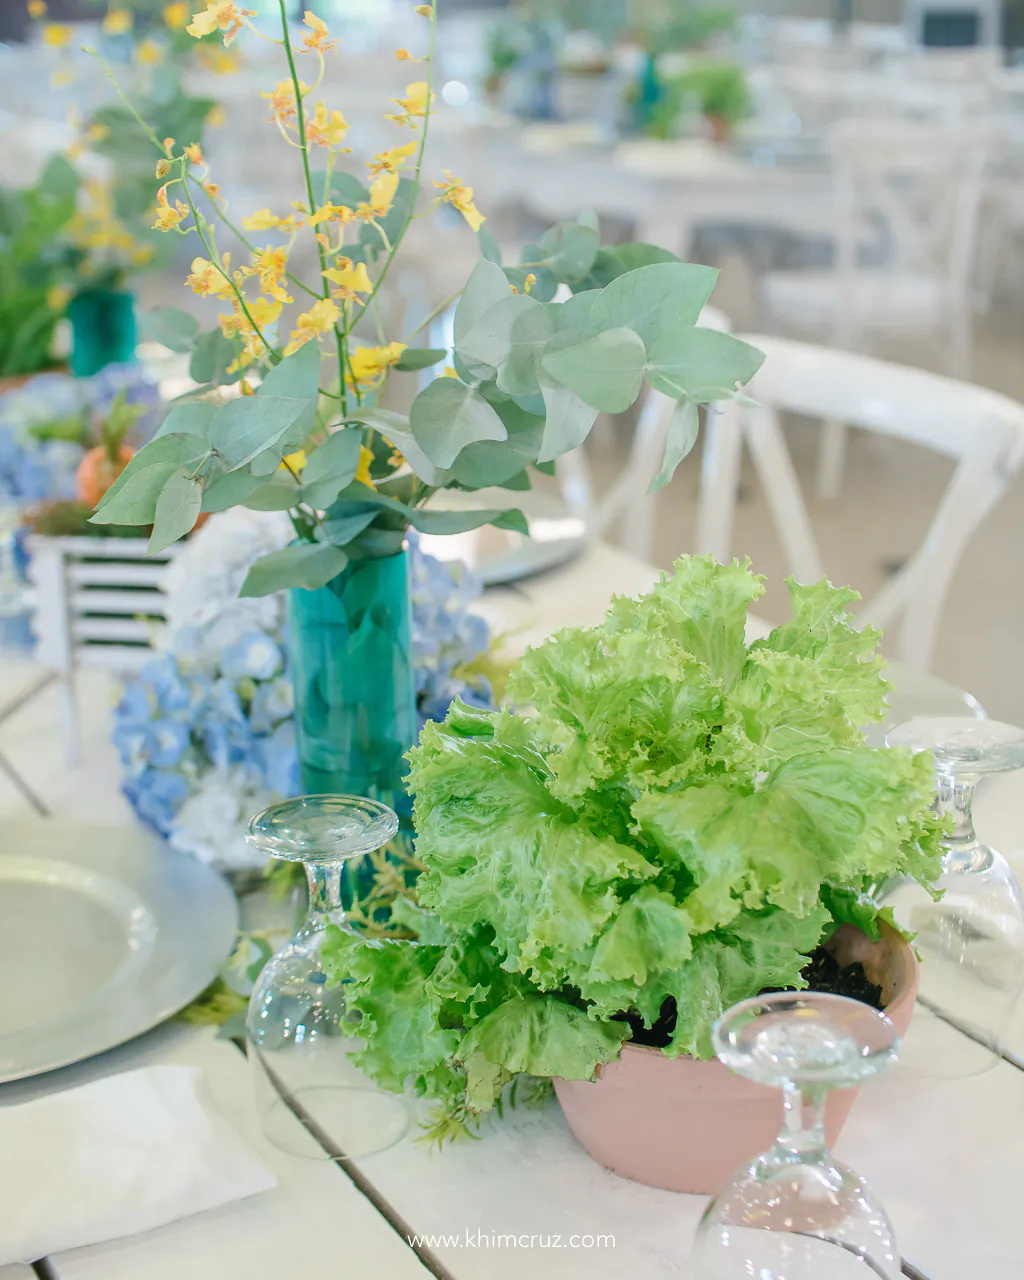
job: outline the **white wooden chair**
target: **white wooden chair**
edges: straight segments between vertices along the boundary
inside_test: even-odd
[[[732,555],[731,537],[743,444],[747,445],[790,567],[798,580],[809,584],[825,575],[824,565],[778,416],[782,411],[865,429],[911,442],[956,460],[957,466],[921,547],[860,612],[858,621],[880,625],[897,624],[895,658],[924,670],[930,665],[938,626],[955,570],[972,534],[993,508],[1024,461],[1024,406],[1000,394],[964,382],[867,357],[769,336],[743,335],[743,339],[767,353],[765,363],[748,390],[758,404],[717,414],[709,424],[706,439],[696,542],[698,550],[726,562]]]
[[[894,336],[915,336],[946,343],[950,371],[959,378],[970,376],[975,250],[990,130],[983,124],[916,123],[894,118],[849,120],[834,131],[835,261],[830,270],[772,272],[761,283],[762,322],[772,331],[826,338],[839,348],[866,351]],[[825,431],[819,460],[818,493],[827,499],[837,497],[841,482],[845,440],[840,425],[834,423]],[[879,266],[862,266],[858,257],[872,238],[883,246],[887,259]]]
[[[82,666],[100,667],[118,674],[136,673],[151,655],[156,629],[167,619],[162,584],[168,566],[180,547],[176,544],[154,558],[147,555],[147,539],[34,536],[30,541],[29,576],[34,588],[33,628],[36,636],[35,659],[56,672],[62,682],[61,713],[68,763],[77,764],[79,736],[74,683],[75,670]]]

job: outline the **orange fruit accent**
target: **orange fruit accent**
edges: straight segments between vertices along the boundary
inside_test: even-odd
[[[111,459],[105,446],[100,445],[90,449],[82,459],[76,473],[76,492],[79,499],[91,507],[95,507],[121,474],[133,456],[135,451],[125,444],[119,447],[116,461]]]

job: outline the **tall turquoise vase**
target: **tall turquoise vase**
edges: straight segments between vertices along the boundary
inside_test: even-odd
[[[71,371],[75,377],[90,377],[109,364],[131,362],[135,359],[136,331],[133,296],[124,290],[90,289],[81,292],[72,299],[67,309],[72,331]]]
[[[402,756],[415,743],[418,727],[413,659],[409,569],[406,551],[382,558],[353,560],[337,578],[318,590],[293,590],[288,593],[288,622],[301,780],[306,794],[341,793],[369,797],[394,807],[407,830],[411,827],[411,803],[401,783],[408,766]]]

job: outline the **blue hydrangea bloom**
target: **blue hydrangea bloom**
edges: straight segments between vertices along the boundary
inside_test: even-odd
[[[125,771],[122,791],[145,824],[174,839],[177,848],[201,848],[196,828],[207,822],[208,804],[237,803],[240,821],[271,797],[299,794],[301,787],[295,737],[294,706],[284,627],[241,626],[224,649],[209,643],[209,632],[200,624],[179,627],[173,636],[173,647],[154,656],[126,687],[115,710],[113,737]],[[488,627],[468,606],[482,592],[479,582],[460,565],[448,565],[422,553],[412,538],[411,562],[413,653],[420,720],[443,718],[456,695],[473,705],[489,706],[492,692],[485,679],[466,680],[462,669],[489,649]],[[180,821],[177,814],[191,801]]]

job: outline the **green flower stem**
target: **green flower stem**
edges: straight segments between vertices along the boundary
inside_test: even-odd
[[[431,311],[427,317],[404,339],[407,346],[436,319],[447,311],[449,307],[462,296],[465,288],[460,288]]]
[[[183,165],[181,181],[186,199],[189,205],[195,224],[195,230],[212,263],[223,277],[230,285],[249,324],[265,348],[269,360],[274,361],[274,350],[257,325],[249,311],[246,298],[229,272],[224,269],[219,260],[219,255],[212,243],[207,237],[203,228],[205,220],[202,220],[191,193],[188,177]]]
[[[424,117],[419,150],[417,156],[414,177],[414,190],[404,222],[395,240],[372,292],[355,317],[353,327],[360,321],[384,283],[399,248],[413,220],[416,197],[419,192],[425,151],[428,138],[434,75],[434,59],[437,19],[437,6],[435,1],[431,6],[429,47],[426,62],[426,113]]]
[[[189,188],[189,181],[183,160],[180,180],[195,223],[195,230],[211,260],[230,285],[249,323],[272,359],[272,348],[254,322],[248,309],[246,299],[234,280],[221,266],[202,229],[200,216]],[[84,46],[84,51],[94,57],[113,86],[117,95],[152,143],[162,158],[166,158],[164,146],[127,96],[104,59],[92,48]]]
[[[309,161],[301,83],[298,75],[289,33],[285,0],[278,0],[281,21],[283,41],[295,94],[297,128],[302,158],[310,216],[314,214],[317,207]],[[347,336],[335,327],[340,377],[340,391],[342,406],[347,409],[346,374],[346,358]],[[322,274],[327,268],[327,261],[324,249],[314,226],[323,287],[322,298],[330,300],[330,284]]]

